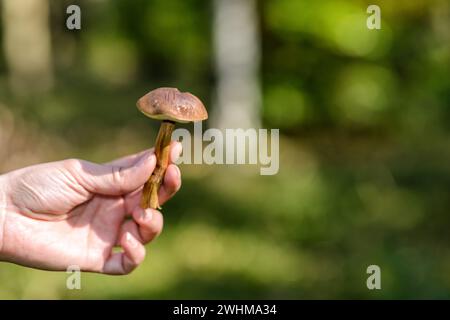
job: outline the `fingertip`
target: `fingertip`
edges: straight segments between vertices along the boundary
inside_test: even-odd
[[[140,185],[141,185],[146,182],[152,173],[156,165],[156,155],[148,150],[143,156],[135,165],[134,167],[137,177],[136,181],[138,181]]]
[[[132,214],[131,214],[133,218],[138,224],[140,223],[144,223],[144,222],[152,219],[154,209],[149,208],[145,209],[142,208],[138,205],[133,209]]]
[[[169,193],[174,193],[178,191],[181,186],[181,172],[178,166],[173,164],[172,164],[168,166],[164,179],[164,185],[166,189]]]
[[[122,236],[121,245],[123,249],[122,266],[125,274],[129,273],[135,269],[139,265],[143,262],[145,258],[146,252],[144,245],[136,239],[134,235],[129,232],[127,232]]]
[[[180,166],[174,165],[174,169],[176,170],[176,177],[178,181],[179,179],[180,185],[181,183],[181,171],[179,167]]]
[[[133,218],[139,227],[139,233],[140,237],[144,243],[144,244],[149,242],[153,240],[161,234],[163,227],[163,218],[162,214],[158,211],[154,209],[149,208],[145,209],[138,207],[132,213]]]
[[[176,141],[172,141],[171,144],[171,148],[170,159],[171,163],[176,163],[178,160],[182,152],[182,145],[180,142]]]
[[[146,158],[147,158],[148,165],[153,168],[155,167],[157,161],[155,153],[149,151],[149,153],[148,153]]]
[[[168,200],[181,188],[181,174],[179,168],[175,165],[171,165],[167,168],[164,180],[164,182],[161,187],[158,194],[160,202],[160,204],[164,204]]]
[[[129,232],[125,232],[120,238],[119,245],[122,247],[123,251],[121,252],[112,253],[110,257],[106,260],[100,272],[107,274],[114,275],[125,275],[130,273],[140,265],[144,261],[146,253],[146,250],[142,243],[141,243]]]
[[[164,182],[162,188],[166,195],[170,197],[171,196],[177,192],[181,187],[181,174],[179,168],[175,165],[170,165],[167,170],[164,178]]]

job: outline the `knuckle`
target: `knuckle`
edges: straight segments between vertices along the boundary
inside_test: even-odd
[[[124,183],[125,177],[125,171],[123,167],[121,166],[112,166],[111,169],[112,179],[114,184],[120,187]],[[122,189],[121,187],[120,189]]]
[[[71,158],[69,159],[63,160],[63,167],[68,170],[71,171],[77,171],[81,169],[82,167],[82,160],[75,158]]]

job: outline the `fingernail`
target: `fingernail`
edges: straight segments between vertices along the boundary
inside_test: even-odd
[[[126,240],[129,245],[134,248],[137,246],[137,242],[131,234],[127,232],[126,235]]]
[[[171,152],[171,162],[174,163],[178,160],[182,152],[182,147],[181,143],[177,142]]]
[[[146,210],[142,210],[141,215],[142,220],[144,221],[148,221],[152,220],[153,216],[153,213],[151,209],[144,209]]]
[[[181,172],[178,166],[174,166],[176,167],[177,178],[181,178]]]

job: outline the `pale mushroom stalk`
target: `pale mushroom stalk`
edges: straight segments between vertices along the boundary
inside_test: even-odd
[[[157,160],[155,168],[151,176],[144,186],[141,201],[141,207],[146,208],[160,209],[158,196],[158,192],[163,180],[165,172],[167,168],[169,160],[170,145],[172,133],[175,127],[175,122],[168,120],[164,120],[161,124],[155,144],[155,153]]]
[[[137,106],[140,111],[150,118],[162,121],[158,134],[155,146],[155,152],[157,160],[156,166],[154,171],[144,186],[140,206],[145,209],[150,208],[156,209],[161,207],[159,205],[158,192],[162,183],[168,165],[169,159],[170,145],[172,133],[175,127],[175,122],[185,123],[204,120],[208,118],[207,112],[203,104],[198,98],[191,94],[186,92],[181,92],[175,88],[161,88],[151,91],[138,100]]]

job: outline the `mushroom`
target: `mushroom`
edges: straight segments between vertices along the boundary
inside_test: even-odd
[[[162,121],[155,144],[155,152],[157,160],[156,166],[151,176],[144,186],[140,206],[145,209],[150,207],[154,209],[159,208],[158,192],[163,180],[166,169],[168,165],[171,136],[175,126],[175,122],[185,123],[204,120],[208,118],[207,112],[202,102],[195,96],[187,92],[181,92],[175,88],[158,88],[146,94],[137,101],[137,106],[140,111],[150,118]]]

